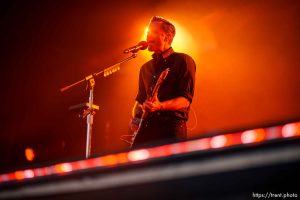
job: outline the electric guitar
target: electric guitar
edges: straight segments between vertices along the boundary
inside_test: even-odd
[[[166,78],[170,70],[171,69],[167,68],[161,73],[156,83],[154,88],[153,89],[151,94],[148,98],[148,101],[153,102],[155,102],[154,101],[158,94],[158,91],[160,87]],[[141,127],[145,120],[149,114],[149,112],[145,110],[144,111],[140,120],[137,131],[134,132],[132,136],[131,142],[129,142],[131,146],[131,148],[133,144],[137,135],[138,134]]]

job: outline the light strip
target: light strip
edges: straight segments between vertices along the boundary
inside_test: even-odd
[[[0,184],[15,181],[22,181],[35,178],[36,177],[42,177],[52,175],[64,175],[81,170],[96,168],[103,168],[119,166],[130,163],[145,162],[152,159],[166,157],[186,153],[218,148],[224,148],[244,144],[244,145],[256,143],[260,143],[271,140],[290,137],[296,137],[300,136],[300,122],[294,122],[296,123],[291,123],[280,126],[276,126],[268,128],[264,128],[248,130],[242,132],[226,134],[183,142],[171,144],[145,149],[140,149],[122,153],[112,154],[90,159],[57,164],[40,168],[21,170],[3,174],[0,175]]]

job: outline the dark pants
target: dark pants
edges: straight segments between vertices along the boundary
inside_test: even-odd
[[[156,115],[154,115],[147,119],[145,119],[141,126],[139,131],[135,139],[133,147],[139,147],[156,142],[169,141],[174,141],[183,140],[187,139],[187,132],[186,121],[181,119],[167,118],[160,117]]]

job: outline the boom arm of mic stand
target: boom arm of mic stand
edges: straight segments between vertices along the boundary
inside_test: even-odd
[[[102,74],[104,74],[104,77],[108,76],[104,73],[107,71],[110,71],[110,69],[121,64],[130,60],[136,57],[137,57],[137,53],[133,53],[130,57],[128,57],[113,65],[108,67],[103,70],[98,72],[85,77],[85,78],[81,80],[66,86],[60,89],[61,92],[63,92],[72,88],[73,87],[78,85],[84,82],[89,81],[89,80],[98,76]],[[114,73],[113,71],[112,73]],[[110,75],[109,73],[108,75]]]

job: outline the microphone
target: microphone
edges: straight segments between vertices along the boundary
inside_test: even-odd
[[[140,42],[136,45],[131,47],[124,50],[124,51],[122,52],[126,54],[131,52],[134,53],[135,53],[140,50],[144,50],[147,49],[148,45],[149,44],[145,41],[142,41]]]

